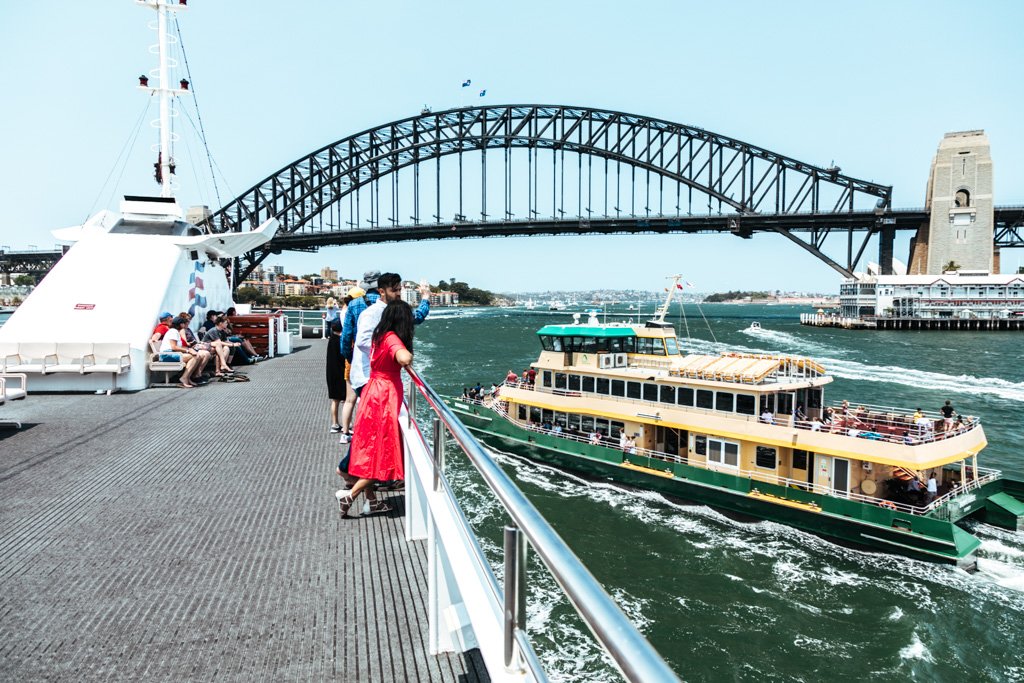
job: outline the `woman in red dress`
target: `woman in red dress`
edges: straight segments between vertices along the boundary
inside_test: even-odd
[[[350,452],[349,474],[359,478],[348,493],[339,499],[341,515],[346,517],[356,498],[375,481],[404,480],[404,463],[401,432],[399,426],[399,411],[404,397],[400,369],[412,363],[413,317],[410,306],[399,300],[388,303],[373,334],[369,379],[360,396],[359,416],[356,422]],[[385,512],[391,509],[384,501],[370,500],[370,512]]]

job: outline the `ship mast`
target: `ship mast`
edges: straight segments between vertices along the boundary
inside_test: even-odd
[[[171,177],[174,173],[174,165],[171,146],[172,138],[170,122],[172,115],[172,97],[187,91],[188,82],[183,80],[180,88],[170,87],[170,72],[172,64],[168,52],[168,45],[170,38],[167,31],[167,20],[168,12],[187,8],[186,4],[187,0],[178,0],[178,4],[172,4],[167,0],[136,0],[136,4],[154,9],[157,13],[158,55],[158,87],[148,87],[148,79],[140,79],[140,87],[159,96],[159,145],[156,177],[161,186],[160,197],[172,197]]]
[[[677,274],[667,278],[672,280],[672,284],[669,288],[667,297],[664,303],[656,312],[652,320],[653,322],[664,323],[674,294],[677,289],[680,289],[679,283],[683,276]]]

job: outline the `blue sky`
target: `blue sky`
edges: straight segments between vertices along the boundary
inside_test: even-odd
[[[1019,39],[1024,2],[895,2],[631,2],[255,2],[192,0],[179,21],[224,202],[307,152],[361,130],[418,113],[425,103],[436,110],[465,104],[544,103],[609,108],[700,126],[813,164],[839,164],[847,174],[893,185],[895,207],[921,207],[931,158],[945,131],[984,128],[991,139],[997,205],[1024,204],[1024,46]],[[151,177],[155,132],[144,123],[127,160],[117,161],[147,102],[134,80],[156,64],[148,49],[156,37],[146,26],[156,15],[127,1],[2,4],[0,8],[0,80],[5,88],[0,127],[4,131],[0,189],[7,216],[0,230],[0,245],[52,247],[50,229],[79,223],[102,208],[116,209],[120,194],[157,192]],[[315,254],[285,254],[271,261],[299,273],[330,265],[349,275],[374,267],[432,281],[452,276],[492,289],[530,291],[565,288],[661,288],[664,275],[681,272],[701,290],[763,288],[838,291],[838,274],[781,237],[609,236],[488,239],[326,248]],[[186,119],[178,118],[179,201],[216,205],[205,158]],[[1024,249],[1003,252],[1004,271],[1024,263]],[[906,236],[897,243],[897,257],[906,259]],[[838,239],[826,251],[843,254]],[[489,91],[485,101],[475,97],[479,87]]]

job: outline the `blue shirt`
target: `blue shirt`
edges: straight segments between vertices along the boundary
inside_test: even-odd
[[[376,302],[379,298],[379,294],[376,290],[372,290],[363,297],[351,301],[348,305],[344,322],[340,347],[342,356],[351,363],[353,356],[353,349],[359,315],[371,304]]]

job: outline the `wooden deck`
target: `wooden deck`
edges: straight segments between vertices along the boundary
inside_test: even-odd
[[[334,471],[341,447],[329,432],[328,402],[324,385],[325,341],[301,342],[296,353],[247,368],[251,383],[217,383],[191,390],[163,389],[116,395],[35,395],[0,408],[0,416],[25,421],[23,430],[0,429],[0,680],[200,680],[487,681],[487,673],[478,652],[432,656],[426,650],[426,554],[422,543],[405,543],[402,494],[391,495],[397,510],[386,516],[340,520],[333,494],[340,483]]]

